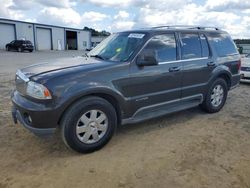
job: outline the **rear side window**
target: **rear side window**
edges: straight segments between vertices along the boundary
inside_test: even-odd
[[[176,60],[176,44],[175,35],[173,34],[162,34],[164,35],[159,35],[152,37],[146,46],[145,49],[151,49],[156,50],[157,57],[157,61],[159,62],[172,61]]]
[[[229,56],[227,55],[237,54],[237,50],[234,43],[230,37],[226,34],[215,33],[211,33],[209,36],[209,38],[216,51],[218,56],[220,57]]]
[[[26,41],[23,43],[30,44],[32,43],[30,41]]]
[[[181,53],[182,59],[187,59],[198,58],[202,57],[202,53],[201,44],[199,39],[199,35],[198,34],[190,33],[181,33],[180,35],[182,44],[182,48]]]

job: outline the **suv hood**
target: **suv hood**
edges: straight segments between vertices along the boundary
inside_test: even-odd
[[[56,59],[41,63],[32,65],[21,69],[21,71],[25,76],[29,78],[35,76],[42,74],[51,72],[56,71],[77,67],[88,68],[92,68],[94,69],[100,66],[102,67],[111,63],[103,61],[95,58],[90,58],[78,56],[79,57],[70,57],[66,58]]]

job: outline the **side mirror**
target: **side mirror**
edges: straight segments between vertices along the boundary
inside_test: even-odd
[[[158,65],[158,61],[156,59],[156,54],[155,50],[152,50],[144,49],[139,55],[137,58],[136,63],[139,66],[151,66]]]

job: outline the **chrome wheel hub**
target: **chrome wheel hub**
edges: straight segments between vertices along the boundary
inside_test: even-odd
[[[213,90],[212,92],[211,99],[211,104],[215,107],[217,107],[222,103],[224,95],[224,90],[222,86],[220,85],[216,85]]]
[[[86,144],[92,144],[98,142],[105,134],[107,130],[108,126],[108,119],[105,113],[99,110],[90,110],[82,115],[78,121],[77,124],[76,128],[76,132],[78,139],[82,142]]]

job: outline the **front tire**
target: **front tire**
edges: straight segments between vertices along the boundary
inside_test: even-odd
[[[228,92],[228,88],[227,84],[225,80],[221,78],[219,78],[215,80],[211,85],[206,96],[206,97],[201,106],[206,112],[210,113],[214,113],[220,111],[223,107],[226,101]]]
[[[77,102],[70,107],[65,114],[61,122],[61,132],[64,143],[70,148],[78,152],[83,153],[87,153],[95,151],[102,148],[105,144],[106,145],[113,135],[117,125],[117,117],[116,112],[113,106],[107,101],[99,97],[88,97]]]
[[[8,45],[6,48],[6,51],[10,51],[10,49]]]

